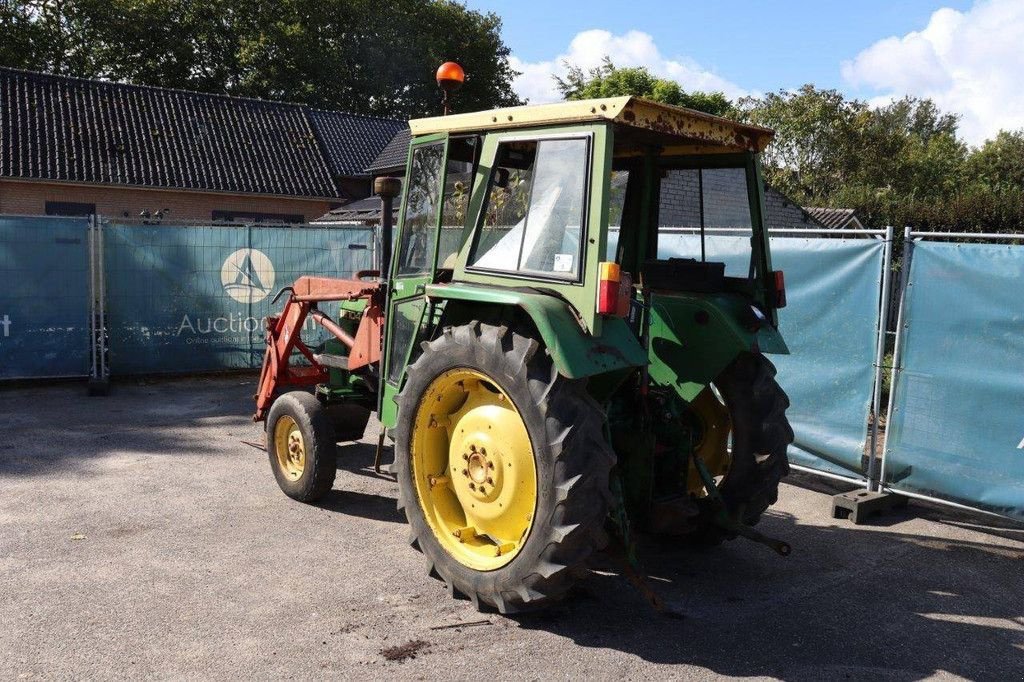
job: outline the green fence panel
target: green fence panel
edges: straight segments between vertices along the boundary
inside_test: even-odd
[[[89,278],[88,219],[82,218],[29,217],[0,217],[0,379],[87,376],[90,368],[89,321]]]
[[[891,489],[927,495],[1024,520],[1024,288],[1024,246],[1000,244],[965,244],[916,242],[913,246],[904,313],[902,369],[897,380],[886,454],[886,482]]]
[[[820,471],[863,479],[866,465],[865,446],[874,379],[874,367],[884,249],[882,238],[839,239],[835,238],[771,237],[772,266],[785,272],[788,306],[779,311],[781,331],[792,354],[769,356],[778,369],[778,381],[792,402],[787,414],[796,435],[789,452],[791,462]],[[708,250],[732,272],[746,272],[750,252],[749,237],[708,235]],[[678,257],[700,258],[700,237],[688,234],[672,234],[659,236],[659,258]]]
[[[367,227],[339,228],[302,227],[127,225],[112,224],[104,228],[110,361],[111,374],[160,373],[260,367],[265,346],[264,318],[279,311],[284,302],[272,303],[276,293],[302,275],[350,277],[357,271],[372,268],[373,230]],[[309,320],[302,337],[313,346],[328,337],[326,332]],[[336,315],[337,304],[320,306],[325,313]]]

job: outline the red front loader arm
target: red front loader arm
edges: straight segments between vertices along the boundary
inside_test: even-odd
[[[301,277],[290,287],[281,291],[290,291],[289,299],[280,315],[266,319],[267,345],[256,397],[255,421],[263,421],[277,390],[286,387],[305,387],[328,381],[328,372],[326,368],[317,362],[309,348],[302,342],[300,334],[307,317],[312,318],[350,348],[348,369],[354,370],[379,361],[381,350],[380,340],[383,321],[383,294],[377,282],[360,279],[378,275],[374,270],[357,273],[354,280],[305,276]],[[367,303],[354,339],[315,307],[318,302],[367,299]],[[289,360],[296,349],[310,362],[310,366],[289,366]]]

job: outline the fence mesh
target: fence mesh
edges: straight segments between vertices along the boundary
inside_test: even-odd
[[[84,376],[89,373],[89,280],[88,219],[47,217],[1,217],[0,222],[0,360],[0,375],[2,379]]]
[[[111,223],[103,227],[111,373],[116,374],[151,372],[177,372],[260,367],[264,348],[264,319],[281,308],[272,302],[276,293],[302,275],[352,277],[357,271],[373,267],[373,230],[367,227],[308,227],[132,225]],[[324,331],[310,321],[302,336],[313,347],[328,337]],[[323,305],[324,313],[337,315],[337,305]]]

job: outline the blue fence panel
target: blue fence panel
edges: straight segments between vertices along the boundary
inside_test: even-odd
[[[902,369],[896,384],[886,455],[886,481],[891,489],[920,493],[1024,520],[1024,295],[1024,246],[916,242],[913,248],[904,315]]]
[[[177,372],[260,367],[264,350],[264,318],[279,311],[282,303],[271,304],[276,292],[303,274],[345,277],[372,266],[373,229],[369,228],[303,228],[240,226],[154,226],[110,225],[105,228],[108,323],[110,338],[110,367],[113,374]],[[302,337],[313,346],[326,337],[326,332],[309,320]],[[337,305],[323,305],[324,313],[336,314]]]
[[[816,470],[860,478],[864,475],[866,430],[874,381],[874,366],[884,248],[882,239],[856,239],[771,237],[772,267],[785,271],[788,305],[779,312],[781,331],[792,354],[770,356],[778,369],[778,381],[792,401],[787,414],[796,435],[790,450],[790,461]],[[745,271],[750,254],[749,237],[708,235],[709,252],[733,271]],[[700,237],[686,233],[659,236],[659,257],[700,257]]]
[[[88,220],[84,218],[28,217],[0,217],[0,379],[78,376],[88,376],[90,365],[89,324],[89,277]]]

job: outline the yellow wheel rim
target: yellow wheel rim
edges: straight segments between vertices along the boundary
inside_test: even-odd
[[[303,435],[296,422],[292,417],[285,415],[280,418],[275,425],[274,431],[275,449],[279,468],[288,480],[294,481],[299,479],[303,473],[306,460],[306,451]]]
[[[695,418],[700,438],[694,445],[694,453],[702,459],[713,477],[725,477],[731,464],[731,455],[728,449],[728,440],[731,428],[731,422],[728,410],[718,398],[709,385],[690,403],[690,409]],[[691,462],[687,474],[687,491],[699,497],[704,497],[708,493],[695,465]]]
[[[411,442],[412,475],[419,503],[428,525],[443,548],[461,563],[475,570],[494,570],[509,563],[518,553],[529,535],[537,504],[537,476],[533,450],[524,422],[515,406],[494,380],[477,370],[458,368],[441,374],[429,386],[418,404]]]

